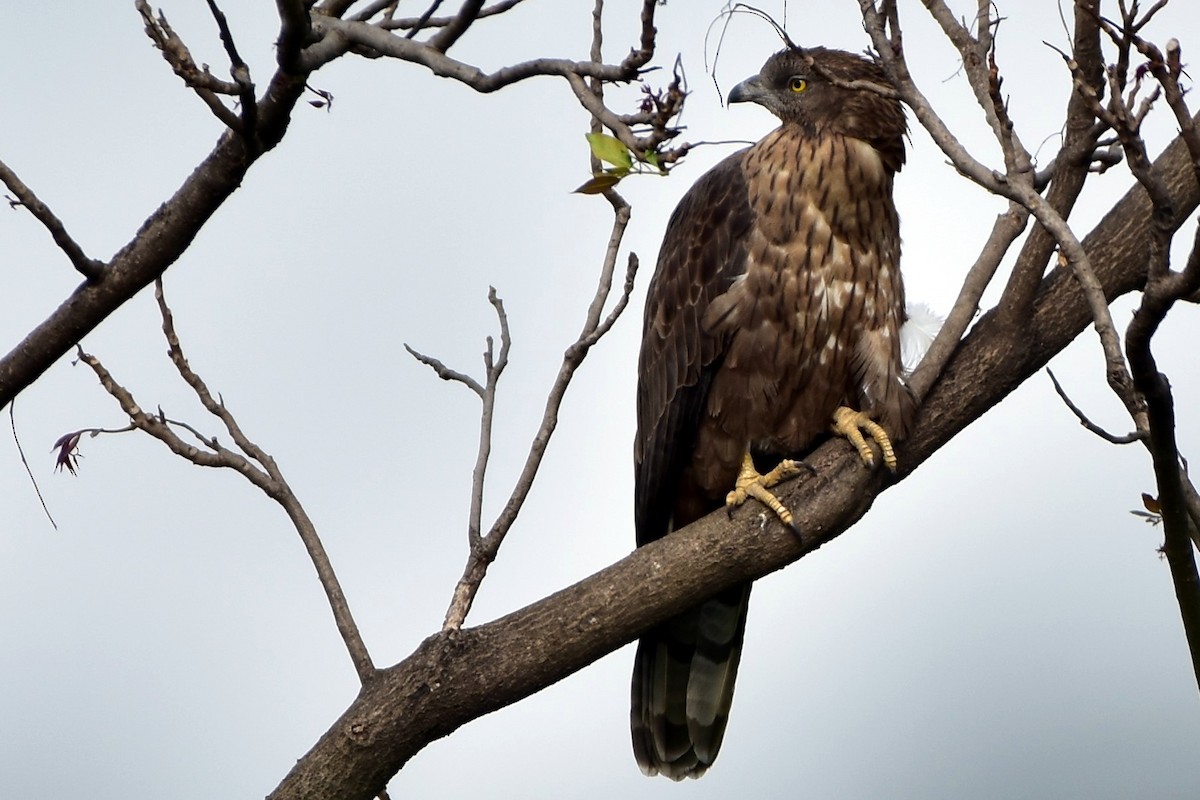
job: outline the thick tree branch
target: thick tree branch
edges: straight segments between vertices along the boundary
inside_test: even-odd
[[[302,75],[312,71],[303,64],[301,57],[302,51],[313,39],[312,21],[307,9],[308,3],[303,0],[275,0],[280,21],[280,32],[276,43],[277,49],[277,63],[284,73]]]
[[[441,28],[438,33],[429,39],[428,46],[441,53],[445,53],[466,31],[474,22],[483,6],[483,0],[464,0],[459,12],[452,19],[449,24]]]

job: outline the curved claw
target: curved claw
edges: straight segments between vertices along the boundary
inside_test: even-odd
[[[794,531],[799,532],[792,514],[768,489],[800,473],[805,468],[811,469],[808,465],[788,459],[783,461],[764,476],[756,471],[751,454],[747,453],[743,456],[742,465],[734,489],[726,496],[726,510],[731,515],[733,509],[743,504],[747,499],[752,497],[770,508],[783,523]]]
[[[844,406],[838,408],[834,413],[833,430],[847,439],[857,450],[863,463],[869,468],[874,465],[874,455],[863,434],[864,430],[879,447],[883,456],[884,463],[890,471],[895,472],[897,468],[897,461],[890,437],[883,427],[870,418],[866,412],[856,411]]]

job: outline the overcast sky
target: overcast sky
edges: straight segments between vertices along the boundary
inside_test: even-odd
[[[1200,707],[1166,565],[1156,552],[1162,534],[1128,513],[1154,484],[1145,450],[1113,447],[1083,431],[1038,375],[882,498],[851,533],[756,586],[733,713],[720,760],[705,778],[680,785],[641,776],[629,751],[629,647],[523,702],[470,724],[419,754],[391,783],[392,797],[1184,798],[1200,793]],[[480,377],[483,340],[497,328],[485,295],[492,284],[506,302],[514,343],[502,384],[485,517],[499,510],[521,465],[562,351],[579,332],[611,224],[606,202],[568,193],[587,177],[586,117],[563,82],[542,78],[484,97],[408,64],[345,57],[310,80],[336,97],[331,112],[300,106],[282,146],[262,159],[165,278],[185,352],[255,440],[274,456],[320,529],[376,663],[394,664],[439,626],[465,556],[469,484],[477,437],[478,401],[465,387],[444,383],[404,353],[403,342]],[[58,529],[46,520],[8,431],[0,450],[0,798],[263,797],[354,698],[357,682],[303,548],[281,511],[236,475],[193,467],[139,434],[84,440],[79,477],[54,473],[51,445],[62,432],[127,421],[90,372],[64,358],[16,401],[16,429]],[[152,49],[130,0],[93,0],[56,13],[37,3],[9,4],[0,34],[4,100],[0,156],[57,213],[91,257],[108,259],[211,149],[221,127]],[[468,624],[483,623],[586,576],[627,554],[633,544],[631,450],[640,308],[666,218],[688,186],[736,145],[700,147],[665,180],[645,176],[621,185],[635,209],[625,244],[644,264],[630,311],[583,365],[569,394],[539,482],[483,587]],[[1002,204],[959,178],[918,128],[897,186],[909,296],[945,313]],[[1058,55],[1041,42],[1068,46],[1055,2],[1000,0],[999,58],[1015,122],[1043,164],[1053,156],[1070,83]],[[7,352],[71,292],[79,278],[30,214],[0,207],[0,347]],[[692,92],[684,117],[689,141],[756,140],[775,125],[760,107],[723,108],[706,66],[717,50],[707,31],[722,3],[674,1],[659,9],[659,64],[681,52]],[[144,291],[83,342],[143,404],[218,433],[166,361],[152,295]],[[452,52],[487,69],[538,55],[587,56],[591,3],[528,3],[502,19],[482,21]],[[953,52],[915,2],[902,3],[909,55],[925,91],[969,148],[999,164]],[[1180,407],[1179,440],[1186,456],[1200,453],[1194,307],[1178,308],[1155,342]],[[1097,421],[1121,432],[1130,424],[1105,385],[1100,346],[1090,330],[1052,364],[1068,389]],[[855,2],[792,2],[786,23],[795,41],[861,50],[867,46]],[[780,46],[765,23],[740,15],[726,33],[715,80],[726,92]],[[231,28],[260,88],[271,74],[277,22],[272,3],[226,4]],[[224,75],[226,62],[202,0],[162,0],[163,10],[197,57]],[[1123,167],[1095,179],[1072,221],[1082,235],[1132,182]],[[1186,1],[1174,3],[1145,33],[1200,53],[1200,24]],[[606,51],[616,61],[635,43],[637,1],[609,2]],[[1174,133],[1163,108],[1149,136],[1156,154]],[[1114,314],[1123,326],[1133,303],[1124,300]]]

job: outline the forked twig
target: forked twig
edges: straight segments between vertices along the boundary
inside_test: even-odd
[[[98,358],[78,348],[79,359],[91,368],[107,392],[116,399],[130,419],[131,426],[160,440],[174,453],[199,466],[226,468],[236,471],[282,506],[296,529],[313,563],[332,610],[335,622],[350,655],[360,680],[365,683],[375,675],[375,669],[315,526],[286,481],[274,459],[246,436],[220,397],[214,397],[203,380],[191,367],[183,353],[174,325],[173,316],[163,296],[161,280],[155,284],[155,296],[162,318],[162,329],[169,346],[168,355],[182,378],[191,387],[205,409],[221,420],[240,452],[224,447],[215,436],[205,436],[192,426],[169,419],[164,413],[149,414],[140,407],[129,390],[120,384]],[[174,431],[175,427],[182,427],[197,438],[199,447],[184,440]]]

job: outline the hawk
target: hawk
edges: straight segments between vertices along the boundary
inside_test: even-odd
[[[899,333],[905,318],[898,216],[892,199],[893,177],[904,163],[906,123],[901,103],[878,90],[890,84],[873,60],[835,49],[789,47],[768,59],[759,74],[735,86],[728,100],[761,104],[777,116],[782,124],[758,143],[721,161],[687,192],[670,219],[648,294],[640,354],[635,451],[635,516],[639,547],[720,508],[757,498],[791,526],[792,514],[768,491],[775,483],[800,471],[796,461],[832,430],[850,438],[869,467],[874,456],[862,433],[877,442],[889,467],[896,467],[890,439],[905,436],[915,403],[904,381]],[[643,772],[678,779],[701,776],[718,755],[732,701],[750,593],[750,584],[730,589],[652,630],[640,640],[633,673],[631,722],[635,756]]]

